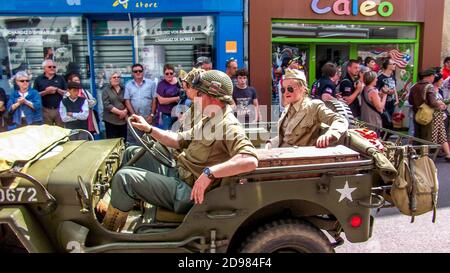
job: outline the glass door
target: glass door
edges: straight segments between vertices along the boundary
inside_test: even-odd
[[[336,64],[337,66],[341,66],[342,64],[350,59],[350,46],[345,44],[319,44],[316,48],[316,68],[315,66],[316,79],[321,78],[321,70],[323,65],[329,62]]]

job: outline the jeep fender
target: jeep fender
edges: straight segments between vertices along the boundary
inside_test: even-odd
[[[5,224],[9,226],[26,250],[31,253],[47,253],[55,251],[49,239],[33,215],[29,212],[25,206],[21,205],[17,205],[13,206],[0,207],[0,225]]]

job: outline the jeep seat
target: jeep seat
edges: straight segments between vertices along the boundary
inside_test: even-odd
[[[156,209],[156,213],[155,218],[157,222],[175,223],[179,223],[183,222],[184,217],[185,219],[186,214],[178,214],[174,212],[161,207],[157,207]]]

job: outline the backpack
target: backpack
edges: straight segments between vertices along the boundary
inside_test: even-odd
[[[401,153],[399,156],[401,157],[400,164],[398,168],[398,176],[392,186],[391,193],[391,197],[394,204],[403,214],[412,216],[411,223],[414,222],[415,217],[433,210],[433,216],[432,220],[435,224],[437,207],[438,191],[438,185],[437,170],[435,164],[428,156],[428,146],[422,147],[421,156],[417,155],[414,148],[407,146],[400,149]]]
[[[310,93],[311,98],[316,99],[318,99],[318,94],[319,84],[319,80],[317,80],[312,84],[311,91],[311,95]]]

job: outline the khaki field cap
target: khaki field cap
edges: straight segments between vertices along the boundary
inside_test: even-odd
[[[192,85],[193,81],[198,75],[199,74],[205,72],[205,70],[201,69],[193,68],[191,71],[182,77],[181,77],[183,82],[184,81],[189,84]]]
[[[306,86],[307,82],[306,77],[304,72],[296,69],[286,69],[284,79],[291,79],[302,80]]]
[[[197,77],[193,80],[192,84],[194,88],[211,96],[220,100],[225,103],[232,104],[233,100],[232,95],[233,89],[233,85],[231,80],[229,76],[222,71],[214,70],[199,73]]]

